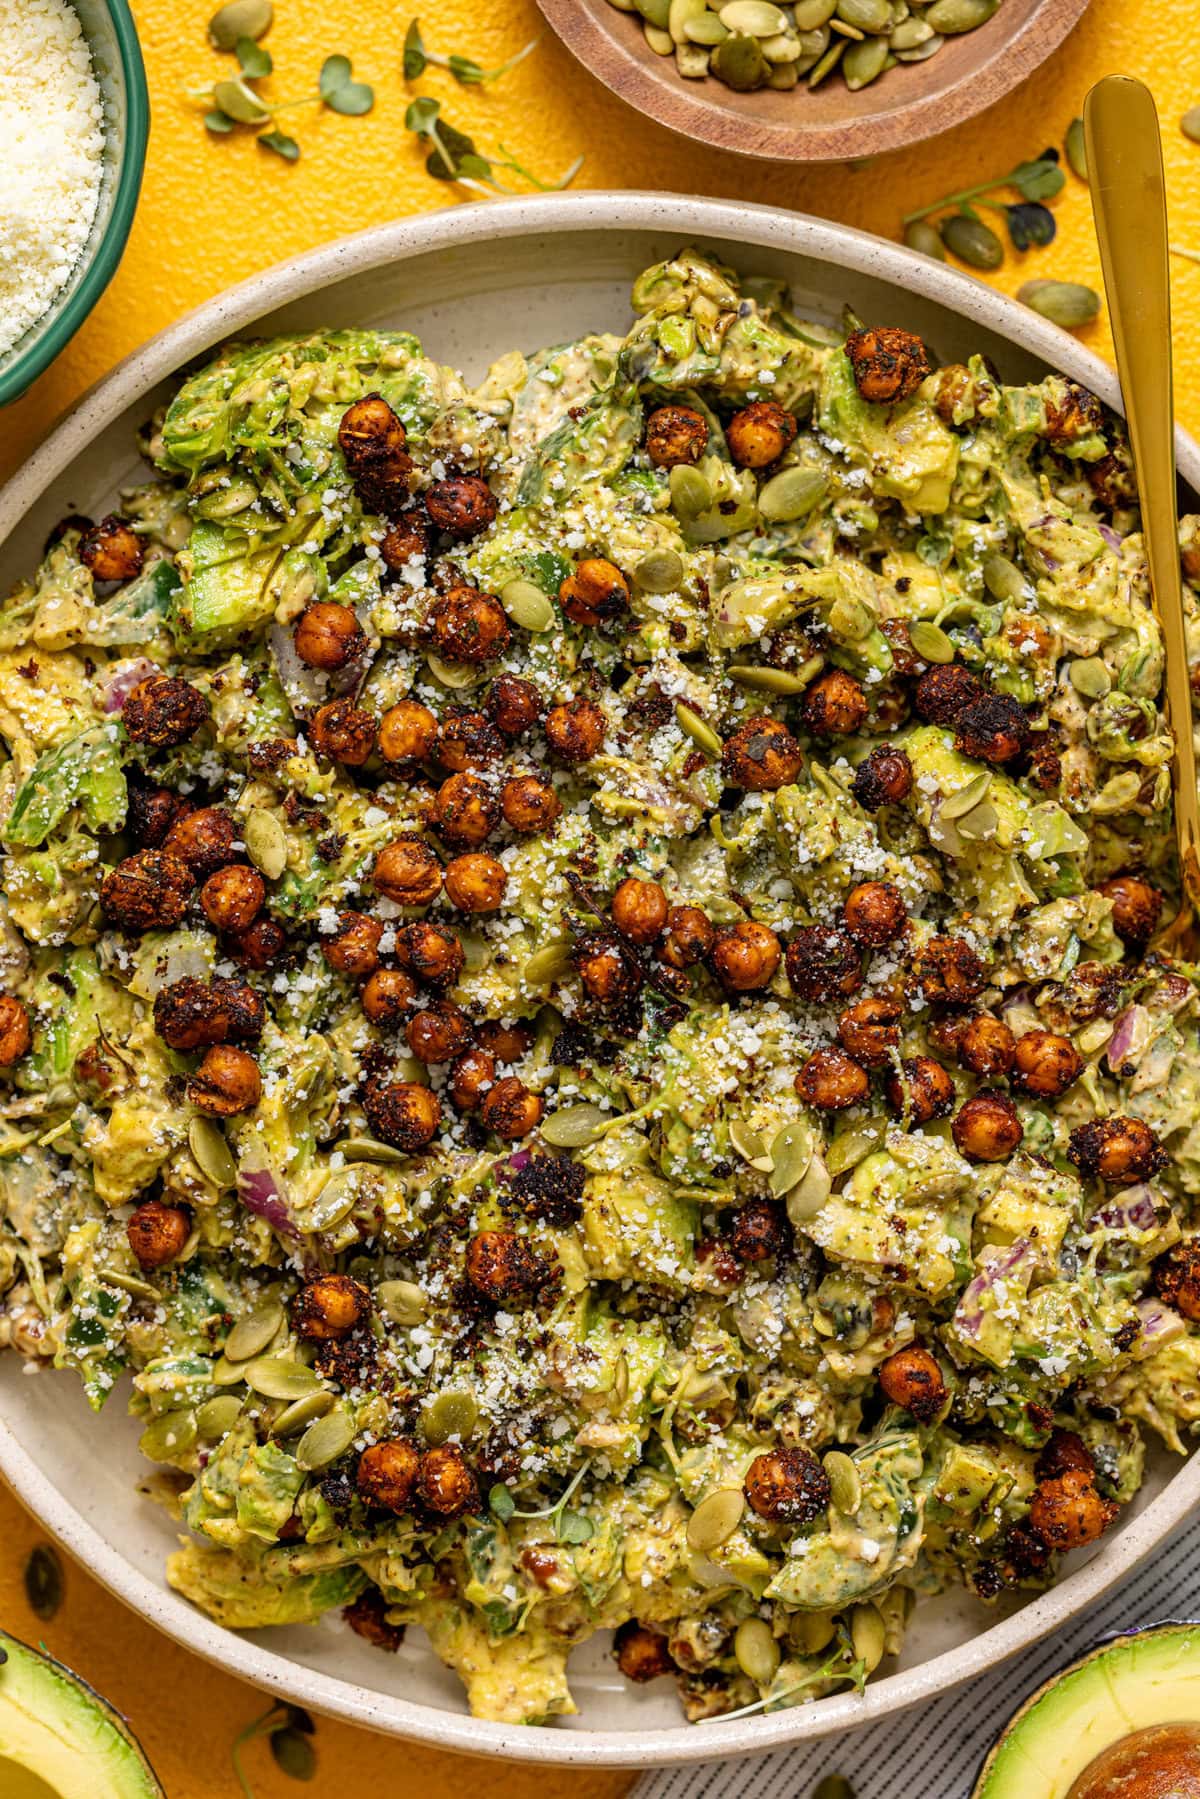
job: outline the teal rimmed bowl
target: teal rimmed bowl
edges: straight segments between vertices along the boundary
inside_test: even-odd
[[[93,227],[75,269],[48,309],[0,359],[0,407],[16,399],[44,371],[75,334],[107,286],[120,261],[135,211],[142,178],[149,121],[148,89],[138,39],[127,0],[69,0],[80,19],[103,98],[105,143],[100,195]]]

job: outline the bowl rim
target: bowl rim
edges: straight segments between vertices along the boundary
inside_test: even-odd
[[[985,1672],[1045,1636],[1126,1577],[1200,1501],[1200,1453],[1182,1464],[1165,1487],[1080,1569],[963,1644],[873,1684],[861,1695],[835,1695],[805,1706],[713,1726],[638,1727],[602,1732],[495,1724],[368,1689],[308,1667],[212,1622],[108,1543],[77,1503],[43,1474],[5,1416],[0,1396],[0,1474],[51,1534],[115,1595],[186,1648],[239,1677],[326,1715],[442,1749],[544,1765],[648,1768],[764,1753],[876,1721]],[[603,192],[513,198],[392,221],[332,242],[258,274],[208,301],[135,351],[84,396],[0,492],[0,545],[48,487],[112,419],[213,343],[289,303],[342,280],[436,251],[573,232],[670,234],[681,241],[733,241],[748,252],[785,250],[833,268],[888,281],[995,333],[1087,386],[1120,412],[1120,390],[1114,373],[1078,340],[975,278],[858,230],[781,209],[739,202],[655,193]],[[1187,483],[1200,494],[1200,445],[1177,428],[1179,467]]]
[[[121,152],[108,217],[91,254],[85,246],[85,264],[81,278],[58,311],[51,300],[49,322],[24,352],[17,341],[11,361],[0,372],[0,408],[19,398],[62,352],[95,306],[114,275],[122,257],[136,211],[142,181],[149,128],[149,90],[139,40],[128,0],[103,0],[113,26],[125,95],[125,113]]]

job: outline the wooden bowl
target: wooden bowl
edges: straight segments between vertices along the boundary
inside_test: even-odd
[[[659,123],[687,137],[721,149],[778,161],[818,162],[866,158],[927,139],[985,110],[1026,79],[1060,44],[1084,12],[1089,0],[1004,0],[990,21],[975,31],[948,39],[940,51],[925,62],[898,65],[869,86],[852,93],[836,72],[811,93],[803,83],[793,91],[734,92],[712,77],[699,81],[680,78],[673,58],[657,56],[645,42],[640,15],[620,12],[606,0],[538,0],[545,19],[587,69],[616,94]]]

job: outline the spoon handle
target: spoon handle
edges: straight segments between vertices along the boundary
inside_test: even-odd
[[[1176,833],[1184,888],[1194,908],[1200,908],[1200,811],[1178,541],[1168,240],[1162,149],[1157,113],[1151,91],[1137,79],[1114,75],[1101,80],[1087,95],[1084,117],[1087,165],[1107,298],[1136,471],[1153,598],[1164,640],[1167,711],[1175,742],[1173,772]]]

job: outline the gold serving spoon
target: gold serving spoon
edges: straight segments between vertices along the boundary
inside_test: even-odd
[[[1200,959],[1200,813],[1178,537],[1168,242],[1162,148],[1157,112],[1149,88],[1134,78],[1111,75],[1094,86],[1086,98],[1084,118],[1087,167],[1108,303],[1136,473],[1153,600],[1164,641],[1167,716],[1175,744],[1173,761],[1174,825],[1181,872],[1181,909],[1159,940],[1159,948],[1186,960]]]

